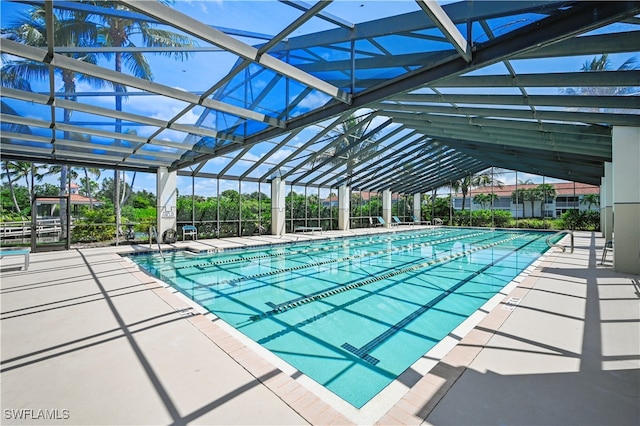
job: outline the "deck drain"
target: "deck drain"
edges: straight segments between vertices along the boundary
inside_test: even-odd
[[[193,308],[189,307],[190,308],[185,308],[176,310],[177,313],[182,317],[188,317],[197,315],[197,313],[193,311]]]
[[[504,310],[513,311],[519,304],[521,302],[521,298],[512,297],[506,301],[502,306],[503,311]]]

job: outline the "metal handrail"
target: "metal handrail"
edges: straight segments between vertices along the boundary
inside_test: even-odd
[[[554,237],[563,234],[569,234],[570,236],[570,246],[571,250],[570,253],[572,254],[574,251],[574,236],[573,231],[569,230],[561,230],[551,235],[546,238],[546,242],[549,247],[557,247],[561,249],[563,253],[564,252],[566,251],[566,246],[558,244],[552,243],[549,241]]]
[[[152,236],[154,236],[156,240],[157,245],[162,258],[163,258],[163,262],[165,259],[164,255],[162,251],[162,250],[158,236],[156,227],[152,225],[152,226],[149,227],[149,238],[150,248],[152,245]]]

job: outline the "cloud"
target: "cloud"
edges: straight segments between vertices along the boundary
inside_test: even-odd
[[[329,96],[319,92],[313,92],[305,97],[299,104],[297,108],[302,109],[311,110],[322,106],[329,100]]]

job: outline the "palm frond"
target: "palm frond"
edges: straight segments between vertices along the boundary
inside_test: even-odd
[[[30,83],[28,79],[24,78],[21,74],[17,74],[7,69],[3,66],[0,70],[0,83],[3,87],[7,87],[25,91],[32,91]]]
[[[3,73],[7,74],[6,81],[4,74],[2,78],[2,84],[7,83],[15,83],[19,86],[6,86],[16,88],[25,87],[24,82],[20,79],[33,80],[45,80],[49,78],[49,69],[46,64],[27,60],[20,61],[12,61],[5,64],[2,68]]]
[[[130,52],[128,53],[122,53],[122,56],[125,67],[130,70],[131,73],[138,78],[144,79],[152,81],[153,79],[153,74],[150,66],[148,62],[142,53],[138,52]],[[134,43],[129,43],[127,47],[135,47]]]
[[[16,124],[12,123],[2,122],[1,124],[1,128],[3,131],[10,132],[26,134],[32,134],[31,129],[27,126],[20,124]],[[0,105],[2,114],[19,116],[19,114],[9,105],[4,101],[0,101]]]
[[[144,43],[148,47],[193,47],[197,45],[195,41],[189,37],[173,32],[150,27],[151,26],[141,26],[141,33]],[[160,55],[168,56],[172,56],[176,59],[183,60],[187,60],[190,56],[189,52],[164,52]]]

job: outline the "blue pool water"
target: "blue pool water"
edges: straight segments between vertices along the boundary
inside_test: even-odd
[[[220,252],[215,254],[197,255],[182,251],[165,254],[165,261],[157,255],[137,255],[132,258],[143,268],[171,285],[354,406],[360,408],[473,313],[548,249],[544,239],[550,234],[541,232],[471,229],[432,229]]]

